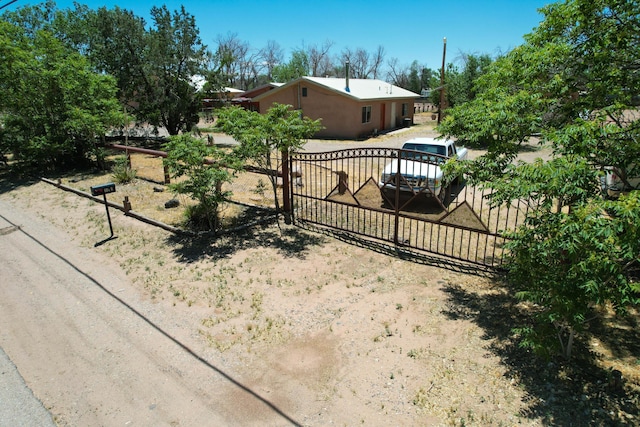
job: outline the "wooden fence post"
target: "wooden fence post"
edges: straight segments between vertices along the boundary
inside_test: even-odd
[[[346,172],[342,171],[341,170],[333,173],[336,173],[338,177],[339,182],[338,187],[338,191],[340,195],[342,195],[347,191],[348,187],[348,175]]]
[[[166,184],[170,184],[170,177],[169,170],[167,165],[163,164],[164,174],[164,183]]]

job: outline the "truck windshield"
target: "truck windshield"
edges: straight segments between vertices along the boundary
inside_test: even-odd
[[[435,154],[445,156],[446,154],[446,150],[444,146],[437,145],[419,144],[407,143],[409,144],[404,144],[402,148],[408,150],[412,150],[419,151],[431,154]]]

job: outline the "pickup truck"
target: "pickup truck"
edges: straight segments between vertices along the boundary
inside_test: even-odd
[[[380,190],[390,198],[395,197],[396,187],[396,175],[399,174],[399,191],[405,195],[411,195],[424,194],[428,197],[438,197],[442,202],[445,198],[447,193],[443,189],[443,183],[446,185],[453,180],[444,180],[443,172],[440,167],[450,158],[461,160],[467,159],[468,150],[463,147],[456,147],[453,141],[447,139],[441,140],[430,138],[415,138],[405,142],[398,154],[398,159],[395,159],[385,166],[379,184]]]
[[[603,187],[603,192],[606,197],[615,198],[621,194],[633,190],[640,190],[640,167],[636,167],[636,165],[632,165],[626,170],[622,171],[612,167],[605,168],[605,175],[602,181]]]

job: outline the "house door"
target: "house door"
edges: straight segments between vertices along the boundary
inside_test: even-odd
[[[390,125],[391,129],[395,128],[396,126],[396,102],[392,102],[391,105],[391,112]]]
[[[380,123],[379,130],[381,131],[385,130],[385,122],[386,104],[382,102],[381,107]]]

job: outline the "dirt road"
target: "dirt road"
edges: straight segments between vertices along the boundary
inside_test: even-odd
[[[289,425],[296,424],[282,409],[258,395],[228,374],[220,364],[225,361],[211,361],[191,350],[188,337],[175,336],[170,330],[172,325],[163,324],[161,313],[139,300],[117,268],[96,257],[89,251],[70,244],[65,235],[5,202],[0,202],[0,251],[2,258],[0,265],[0,344],[35,394],[50,411],[58,425],[169,425],[173,426],[206,425]],[[238,399],[226,399],[232,394]]]

